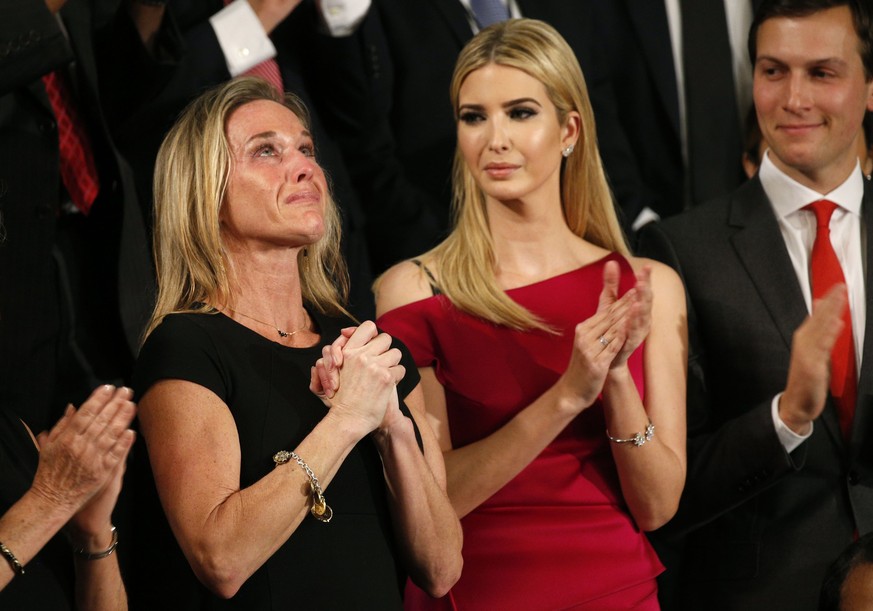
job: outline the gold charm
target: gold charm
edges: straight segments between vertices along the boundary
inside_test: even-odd
[[[333,513],[331,508],[327,504],[323,496],[313,493],[312,496],[312,505],[309,512],[317,519],[325,523],[329,522],[332,518]]]

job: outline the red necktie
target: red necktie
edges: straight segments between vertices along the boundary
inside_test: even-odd
[[[840,426],[845,439],[849,439],[854,414],[857,389],[857,383],[854,344],[850,308],[846,307],[843,314],[844,325],[840,335],[837,339],[832,352],[830,389],[837,406]],[[844,274],[831,242],[829,225],[831,217],[837,205],[827,200],[819,200],[805,207],[816,214],[817,230],[811,256],[810,268],[813,298],[818,300],[836,283],[845,283]]]
[[[84,214],[88,214],[99,192],[99,180],[92,149],[84,123],[78,113],[71,91],[64,75],[58,70],[42,77],[46,92],[55,115],[58,130],[61,177],[71,200]]]
[[[274,58],[270,58],[260,63],[245,71],[244,75],[260,77],[268,82],[281,93],[284,93],[284,86],[278,64]],[[229,4],[234,0],[225,0],[225,5]]]
[[[244,74],[248,76],[256,76],[262,78],[268,82],[280,92],[284,92],[283,82],[281,76],[277,62],[273,59],[268,59],[247,70]]]

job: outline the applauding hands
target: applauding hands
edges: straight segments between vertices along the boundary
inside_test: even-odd
[[[650,330],[652,314],[651,270],[647,266],[638,274],[636,286],[618,298],[620,271],[617,261],[608,261],[603,269],[603,285],[596,313],[576,326],[573,349],[568,366],[559,383],[565,387],[564,396],[572,397],[568,407],[575,412],[580,412],[590,406],[601,392],[608,373],[612,370],[626,366],[628,358],[643,342]]]

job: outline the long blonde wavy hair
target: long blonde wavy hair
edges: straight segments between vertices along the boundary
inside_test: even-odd
[[[456,64],[450,88],[451,101],[458,121],[459,91],[467,76],[476,70],[491,64],[517,68],[540,81],[557,110],[559,123],[564,125],[571,110],[578,112],[581,118],[580,136],[572,155],[562,161],[560,178],[562,207],[565,220],[573,233],[598,246],[627,255],[629,251],[620,227],[597,147],[594,117],[582,72],[573,50],[554,28],[541,21],[529,19],[513,19],[493,25],[479,32],[462,50]],[[461,310],[495,323],[517,329],[549,329],[546,325],[531,313],[508,297],[497,281],[495,273],[496,262],[483,191],[477,184],[458,147],[455,152],[453,171],[453,231],[446,240],[425,255],[434,262],[440,290]]]
[[[157,156],[154,184],[155,203],[154,248],[159,295],[144,338],[170,313],[187,312],[214,313],[216,304],[233,305],[230,277],[233,273],[222,238],[219,219],[232,167],[232,157],[226,134],[226,125],[232,113],[245,104],[260,100],[268,100],[284,105],[298,117],[305,128],[309,129],[309,114],[303,102],[293,94],[282,94],[261,78],[242,77],[227,82],[206,92],[190,103],[166,137]],[[325,235],[298,255],[298,265],[303,299],[319,312],[331,315],[347,315],[344,305],[348,291],[348,274],[340,250],[341,232],[339,214],[332,198],[327,195],[324,216]]]

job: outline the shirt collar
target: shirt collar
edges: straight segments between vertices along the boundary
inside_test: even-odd
[[[859,162],[844,182],[829,193],[821,194],[801,184],[781,171],[770,159],[768,150],[763,156],[759,172],[759,177],[765,192],[777,216],[781,218],[785,218],[813,202],[821,199],[828,199],[849,212],[860,216],[864,188],[862,171]]]

